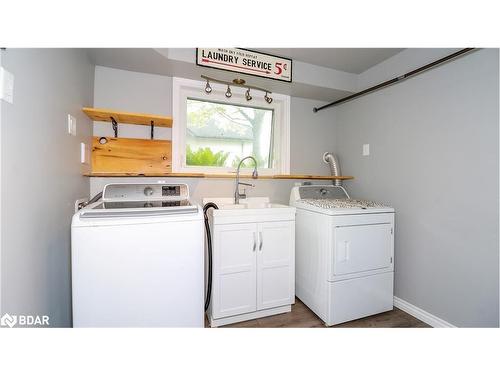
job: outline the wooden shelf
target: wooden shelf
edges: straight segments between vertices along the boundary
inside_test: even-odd
[[[83,175],[89,177],[173,177],[196,178],[205,178],[205,175],[202,173],[197,174],[195,173],[137,173],[129,172],[131,173],[123,172],[116,173],[100,172],[92,172]]]
[[[108,143],[100,144],[99,137],[93,137],[92,167],[96,172],[86,173],[85,176],[94,177],[167,177],[222,179],[235,179],[235,173],[216,174],[198,173],[170,173],[171,149],[170,141],[134,139],[124,139],[107,137]],[[155,127],[172,127],[172,117],[95,108],[86,107],[81,110],[92,120],[99,121],[111,122],[111,116],[119,124],[130,124],[150,126],[152,120]],[[347,180],[352,179],[352,176],[325,176],[292,174],[294,175],[261,175],[257,179],[273,179],[282,180],[286,179],[309,180],[330,180],[334,179]],[[252,175],[240,175],[241,179],[251,179]],[[140,173],[146,169],[150,172]],[[113,172],[106,172],[106,170],[113,170]],[[161,173],[157,171],[166,171]]]
[[[328,176],[308,175],[275,175],[271,178],[278,179],[301,179],[322,180],[330,180],[334,179],[345,180],[353,179],[355,177],[351,176]]]
[[[235,179],[235,174],[214,174],[192,173],[146,173],[142,174],[132,173],[90,173],[84,175],[90,177],[173,177],[196,178],[204,178],[231,179]],[[299,175],[295,174],[293,175],[260,175],[257,179],[275,179],[282,180],[286,179],[313,180],[331,180],[335,179],[346,180],[355,178],[351,176],[327,176],[305,175]],[[252,179],[252,175],[240,175],[240,179]]]
[[[89,118],[95,121],[100,121],[111,122],[111,116],[115,119],[118,124],[130,124],[151,126],[151,121],[153,121],[155,127],[162,127],[171,128],[173,122],[172,117],[149,114],[125,112],[106,109],[90,108],[85,107],[81,109]]]

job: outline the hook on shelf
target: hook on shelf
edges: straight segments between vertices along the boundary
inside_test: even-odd
[[[112,127],[114,131],[114,137],[117,138],[118,138],[118,124],[116,120],[111,116],[110,118],[112,123]]]

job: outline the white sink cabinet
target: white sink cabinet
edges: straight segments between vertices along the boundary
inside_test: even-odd
[[[213,202],[219,206],[220,210],[211,210],[209,215],[213,248],[213,276],[211,304],[207,313],[212,327],[224,325],[290,311],[295,297],[295,207],[268,203],[267,198],[241,200],[239,205],[234,205],[231,199],[227,198],[212,199],[204,199],[204,203]]]

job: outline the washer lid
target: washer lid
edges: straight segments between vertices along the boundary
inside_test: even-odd
[[[198,212],[198,206],[192,204],[187,200],[164,200],[162,201],[112,201],[106,202],[100,201],[82,210],[80,214],[80,218],[93,218],[116,217],[140,217],[147,216],[170,215],[189,214]]]

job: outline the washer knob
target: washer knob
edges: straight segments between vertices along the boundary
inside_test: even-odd
[[[319,192],[320,192],[321,196],[325,196],[327,194],[327,190],[325,188],[321,188]]]
[[[154,192],[154,190],[150,187],[146,187],[144,190],[144,195],[147,196],[152,196]]]

